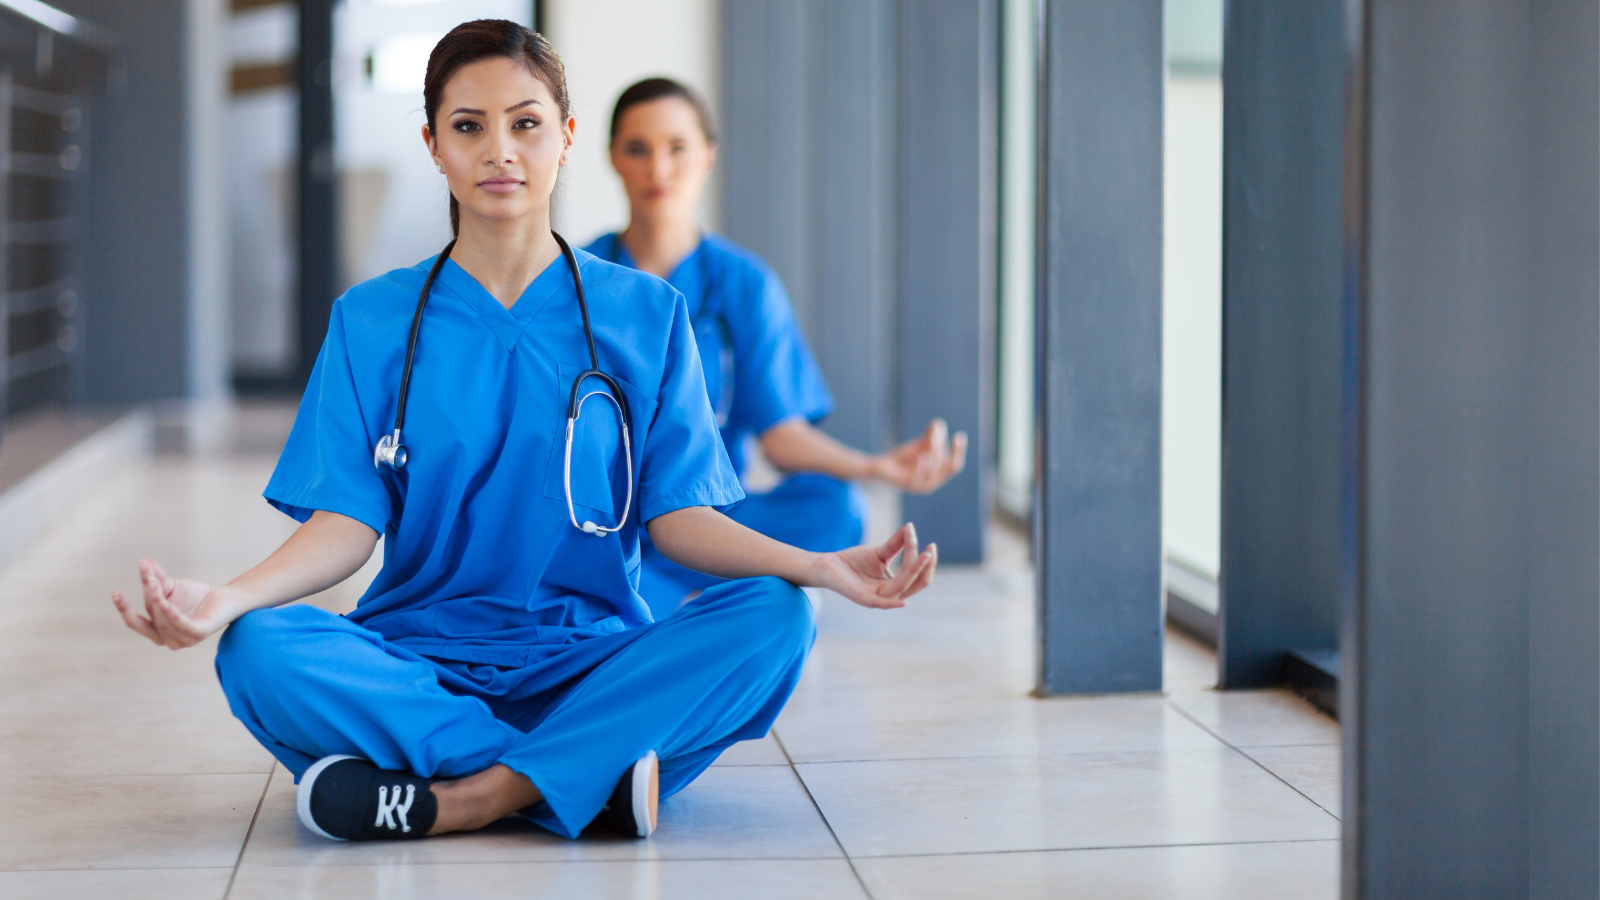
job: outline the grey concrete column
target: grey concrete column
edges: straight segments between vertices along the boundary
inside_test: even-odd
[[[1218,619],[1219,679],[1224,688],[1261,687],[1281,682],[1283,657],[1289,650],[1332,650],[1336,647],[1339,609],[1339,440],[1341,425],[1341,178],[1343,25],[1340,0],[1230,0],[1224,54],[1224,202],[1221,600]]]
[[[1600,29],[1594,0],[1430,4],[1369,0],[1350,3],[1350,151],[1347,155],[1347,414],[1342,706],[1345,731],[1345,896],[1354,898],[1593,897],[1600,889],[1595,849],[1600,843],[1600,343],[1600,128]]]
[[[820,40],[812,72],[820,81],[810,156],[820,163],[814,195],[817,199],[814,294],[810,299],[815,352],[836,398],[836,409],[824,427],[847,444],[876,452],[892,439],[895,392],[896,124],[895,3],[891,0],[829,0],[821,5]]]
[[[725,182],[725,225],[729,237],[763,256],[783,280],[809,342],[837,399],[836,410],[823,427],[844,442],[869,450],[881,449],[889,438],[894,395],[893,361],[895,149],[895,0],[826,0],[822,2],[730,0],[724,10],[726,124],[720,156]]]
[[[1037,332],[1040,469],[1035,507],[1041,671],[1040,693],[1159,691],[1162,685],[1162,550],[1160,493],[1163,54],[1163,4],[1158,0],[1045,0],[1041,58],[1039,316]]]
[[[89,251],[87,261],[87,398],[92,402],[127,403],[169,399],[182,401],[179,428],[210,433],[225,419],[230,338],[226,222],[226,161],[218,150],[225,109],[225,4],[220,0],[152,0],[133,4],[111,0],[62,0],[57,5],[105,28],[117,38],[119,51],[108,93],[94,101],[91,146]]]
[[[1600,2],[1535,2],[1532,19],[1533,71],[1540,76],[1529,105],[1534,119],[1532,264],[1536,277],[1533,288],[1531,394],[1526,405],[1534,419],[1525,444],[1529,452],[1528,713],[1529,896],[1534,900],[1600,896],[1600,690],[1600,370],[1600,119]]]
[[[308,379],[325,337],[332,308],[340,287],[338,235],[339,207],[334,155],[334,101],[332,81],[334,0],[299,0],[298,37],[296,60],[298,108],[297,177],[297,249],[300,338],[299,377]]]
[[[998,10],[993,0],[907,0],[900,5],[900,137],[898,401],[898,438],[916,437],[936,415],[971,437],[968,469],[932,496],[906,496],[903,509],[924,540],[937,542],[944,563],[977,563],[983,556],[992,437],[997,174]]]
[[[719,159],[724,181],[724,225],[730,238],[759,254],[773,267],[786,286],[803,326],[811,326],[811,275],[810,180],[806,162],[811,121],[807,54],[812,23],[807,4],[794,0],[727,0],[724,7],[724,120]]]

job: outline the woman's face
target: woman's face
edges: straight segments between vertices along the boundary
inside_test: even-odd
[[[549,201],[560,166],[565,163],[577,123],[570,117],[563,121],[550,89],[521,62],[505,57],[481,60],[462,67],[446,82],[435,118],[436,134],[424,126],[422,135],[437,166],[441,166],[465,221],[470,215],[493,221],[511,221],[530,215],[543,215],[548,222]]]
[[[633,216],[653,219],[692,217],[715,160],[715,145],[707,142],[692,104],[678,97],[666,97],[632,106],[625,111],[610,149],[612,165],[622,179]]]

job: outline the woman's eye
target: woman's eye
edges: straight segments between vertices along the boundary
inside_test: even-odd
[[[631,157],[638,158],[648,157],[648,148],[637,144],[628,144],[624,150],[625,154]]]
[[[538,120],[532,117],[525,117],[517,120],[514,126],[516,128],[526,130],[536,128],[539,124]]]
[[[463,120],[454,124],[453,128],[459,133],[468,134],[482,129],[478,123],[470,120]]]

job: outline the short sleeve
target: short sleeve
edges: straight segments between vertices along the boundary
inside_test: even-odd
[[[381,534],[387,530],[393,508],[389,490],[374,465],[370,435],[356,389],[340,307],[336,306],[330,320],[329,331],[316,362],[289,437],[264,493],[269,504],[302,523],[318,510],[338,513],[362,522]]]
[[[789,299],[777,275],[762,265],[750,273],[752,280],[741,279],[744,296],[725,296],[722,308],[733,343],[734,388],[729,416],[732,429],[760,434],[777,424],[797,417],[814,422],[833,412],[834,401],[796,319]]]
[[[692,506],[710,506],[724,511],[745,497],[718,432],[685,302],[681,295],[675,295],[676,305],[669,334],[655,417],[648,431],[643,449],[640,482],[640,522],[647,522],[666,513]]]

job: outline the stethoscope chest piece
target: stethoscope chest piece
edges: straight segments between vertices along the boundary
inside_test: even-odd
[[[400,433],[397,428],[392,434],[383,436],[375,447],[374,454],[374,465],[380,468],[385,465],[397,472],[404,469],[407,461],[408,455],[406,448],[400,443]]]

